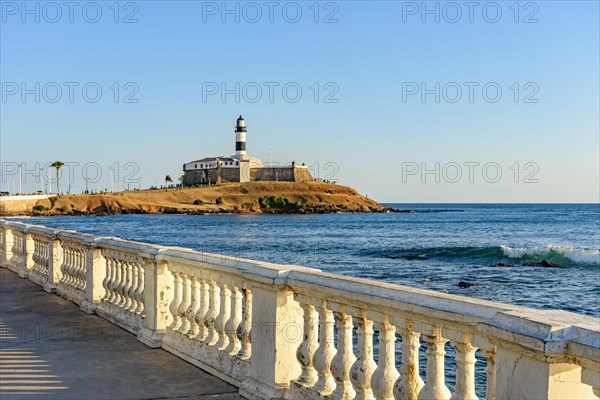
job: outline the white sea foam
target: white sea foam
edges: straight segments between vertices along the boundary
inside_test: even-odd
[[[600,250],[590,249],[584,249],[566,246],[559,246],[553,245],[530,247],[532,248],[520,247],[511,247],[504,245],[500,246],[505,255],[510,258],[520,258],[527,254],[528,255],[549,255],[551,252],[558,253],[567,258],[577,263],[596,264],[600,264]]]

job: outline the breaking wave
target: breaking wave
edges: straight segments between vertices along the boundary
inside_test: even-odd
[[[591,264],[600,265],[600,250],[590,249],[586,249],[564,246],[557,246],[553,245],[539,246],[529,248],[525,247],[517,248],[501,245],[500,247],[506,257],[520,259],[528,261],[531,260],[535,262],[540,257],[549,261],[563,259],[569,260],[570,262],[580,264]]]
[[[439,259],[460,259],[481,260],[490,263],[497,263],[501,262],[515,264],[539,263],[544,260],[562,266],[587,265],[600,266],[600,250],[551,245],[530,247],[512,247],[505,245],[490,247],[441,247],[398,249],[373,249],[365,251],[361,255],[394,259],[416,260]]]

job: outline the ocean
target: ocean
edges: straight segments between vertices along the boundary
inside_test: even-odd
[[[409,213],[291,215],[128,215],[79,217],[75,216],[27,218],[23,222],[157,244],[187,247],[197,250],[271,262],[308,266],[331,272],[542,309],[561,309],[600,318],[600,204],[385,204],[393,208],[413,211]],[[559,267],[546,268],[536,264],[544,260]],[[469,287],[458,287],[460,281],[474,285]]]

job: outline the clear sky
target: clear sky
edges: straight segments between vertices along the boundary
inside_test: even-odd
[[[306,162],[318,177],[340,181],[381,202],[600,202],[599,1],[467,2],[342,1],[336,2],[203,2],[199,1],[71,2],[1,1],[0,76],[2,82],[0,155],[2,163],[1,190],[19,190],[18,164],[22,163],[23,191],[34,191],[34,168],[58,159],[73,166],[62,171],[61,191],[79,192],[85,188],[84,175],[90,189],[112,188],[134,187],[164,184],[164,175],[180,176],[182,163],[208,156],[234,154],[234,120],[242,113],[248,124],[248,153],[275,163]]]

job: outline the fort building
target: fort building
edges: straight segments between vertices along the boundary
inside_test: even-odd
[[[265,166],[262,160],[248,155],[246,151],[246,136],[247,132],[245,120],[240,115],[236,122],[235,133],[235,154],[229,157],[223,156],[208,157],[188,162],[183,165],[183,185],[188,186],[199,184],[218,184],[231,182],[274,181],[305,182],[314,180],[306,164],[298,165],[293,161],[290,166]]]

